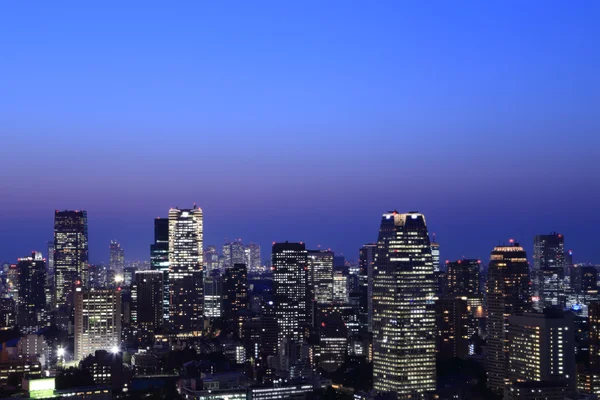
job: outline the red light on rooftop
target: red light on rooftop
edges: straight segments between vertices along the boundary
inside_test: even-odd
[[[117,290],[119,293],[121,291],[121,287],[118,287]]]
[[[445,264],[449,264],[450,262],[451,261],[447,260],[446,259]]]
[[[458,260],[458,264],[461,264],[462,262],[462,260]]]
[[[509,239],[509,243],[513,244],[514,243],[514,239],[510,238],[512,239]]]
[[[327,326],[326,325],[325,322],[322,322],[321,325],[323,327]]]
[[[77,280],[76,283],[76,285],[81,285],[81,281],[79,280]]]
[[[477,263],[480,264],[481,264],[481,260],[477,260]]]

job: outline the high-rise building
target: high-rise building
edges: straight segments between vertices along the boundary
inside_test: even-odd
[[[208,278],[212,271],[219,269],[219,254],[215,246],[211,245],[204,251],[204,260],[206,269],[205,273]]]
[[[600,373],[600,301],[591,301],[588,306],[589,343],[589,362],[591,370],[596,373]]]
[[[46,274],[46,264],[40,252],[33,252],[30,257],[19,258],[17,266],[19,283],[18,288],[19,293],[17,304],[17,321],[22,330],[29,332],[34,332],[46,324],[45,318],[46,298],[45,292]]]
[[[437,336],[437,351],[440,356],[448,358],[456,357],[463,358],[469,356],[470,322],[470,315],[466,297],[452,296],[439,298],[436,302]]]
[[[55,294],[55,305],[66,305],[72,297],[74,286],[78,280],[85,288],[87,285],[88,251],[88,236],[87,211],[62,211],[56,210],[54,221],[54,244]]]
[[[160,271],[163,273],[163,288],[164,292],[163,297],[163,316],[164,324],[167,324],[169,320],[170,298],[169,281],[168,277],[169,275],[169,220],[166,218],[156,218],[154,221],[154,242],[150,247],[150,258],[151,270]]]
[[[163,326],[163,275],[161,271],[154,271],[138,271],[135,273],[132,287],[132,300],[133,304],[132,317],[132,322],[138,333],[138,337],[145,338],[150,338],[155,331]]]
[[[319,326],[319,359],[318,361],[319,367],[329,372],[333,372],[340,368],[345,361],[347,352],[348,340],[347,328],[341,319],[336,316],[323,320]]]
[[[432,260],[434,269],[434,272],[439,272],[440,270],[440,247],[439,243],[436,242],[436,236],[434,232],[433,237],[433,239],[431,245]]]
[[[193,209],[182,209],[174,208],[169,211],[169,277],[170,303],[169,323],[176,330],[186,332],[195,331],[201,329],[203,318],[203,214],[201,209],[194,205]]]
[[[110,259],[110,269],[118,273],[123,273],[124,269],[124,251],[120,243],[115,240],[111,240],[109,245]]]
[[[349,302],[348,280],[348,276],[343,273],[344,272],[339,270],[334,272],[333,279],[333,302],[343,304],[348,304]]]
[[[469,297],[481,295],[480,284],[480,261],[472,259],[463,259],[457,261],[447,262],[447,287],[446,291],[447,295],[465,296]]]
[[[508,320],[508,332],[507,336],[508,354],[508,363],[507,378],[509,384],[528,381],[545,382],[563,382],[574,392],[576,386],[575,335],[574,315],[570,312],[566,312],[559,308],[546,308],[543,313],[524,313],[520,315],[509,315]]]
[[[326,250],[312,250],[307,252],[308,268],[309,296],[311,300],[318,304],[331,304],[333,301],[333,263],[334,253]]]
[[[219,269],[214,269],[204,278],[204,315],[209,318],[220,318],[223,314],[223,291],[222,278]]]
[[[545,306],[560,305],[564,306],[564,276],[565,266],[564,235],[554,232],[547,235],[536,235],[534,241],[533,268],[533,292],[535,302],[534,305],[539,311],[543,310]]]
[[[278,344],[280,349],[285,339],[293,341],[297,344],[301,343],[305,336],[305,332],[308,326],[308,311],[309,303],[307,285],[308,281],[307,252],[303,243],[274,243],[272,249],[273,287],[275,299],[275,310],[278,328]]]
[[[261,256],[261,249],[258,244],[250,243],[244,248],[245,254],[245,258],[246,258],[245,262],[248,268],[248,272],[253,275],[260,274],[264,272],[262,265]]]
[[[120,289],[94,289],[86,290],[78,286],[75,290],[74,310],[75,312],[75,352],[74,356],[75,360],[83,360],[87,355],[92,354],[97,350],[109,350],[118,349],[121,344],[121,293]]]
[[[377,247],[377,243],[372,243],[370,244],[366,244],[359,250],[359,266],[360,270],[359,275],[360,299],[360,306],[361,324],[368,332],[372,332],[372,327],[373,305],[372,301],[373,293],[373,278],[375,254]]]
[[[238,239],[231,242],[227,241],[223,246],[223,250],[222,253],[225,258],[224,263],[224,267],[228,268],[232,266],[237,263],[242,264],[246,264],[246,257],[245,253],[244,246],[241,239]]]
[[[245,264],[236,263],[225,271],[223,278],[223,308],[225,317],[232,320],[237,312],[248,308],[248,290],[247,269]]]
[[[435,296],[434,272],[428,231],[424,215],[416,212],[401,214],[395,211],[383,214],[379,234],[375,259],[373,286],[373,379],[374,389],[381,392],[394,392],[399,399],[420,398],[424,393],[435,390],[436,386],[436,328],[434,300]]]
[[[488,268],[487,289],[487,345],[488,351],[485,365],[488,378],[488,387],[500,394],[504,393],[505,386],[507,361],[506,357],[507,351],[506,333],[508,329],[508,316],[522,313],[531,309],[531,301],[529,269],[526,253],[523,247],[511,240],[511,244],[507,246],[497,246],[492,251]]]
[[[47,243],[47,267],[48,275],[53,277],[54,273],[54,241],[50,241],[48,242]]]

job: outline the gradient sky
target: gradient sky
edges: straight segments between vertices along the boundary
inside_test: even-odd
[[[221,244],[226,236],[260,243],[268,257],[271,241],[294,240],[333,249],[355,260],[360,244],[376,240],[381,213],[391,209],[423,211],[441,246],[442,260],[464,256],[487,259],[493,246],[512,237],[523,243],[531,256],[533,235],[555,230],[564,234],[577,262],[600,262],[598,230],[600,223],[600,3],[596,1],[353,2],[349,1],[309,1],[209,2],[2,2],[0,10],[0,260],[13,261],[51,240],[54,209],[88,209],[91,262],[107,261],[109,239],[121,240],[128,259],[148,259],[154,217],[167,215],[169,207],[190,207],[194,201],[205,210],[205,244]]]

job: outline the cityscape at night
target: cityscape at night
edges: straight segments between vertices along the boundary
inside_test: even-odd
[[[592,1],[473,2],[308,2],[244,2],[0,3],[0,345],[0,399],[371,400],[600,400],[600,252],[598,233],[600,121],[600,3]]]

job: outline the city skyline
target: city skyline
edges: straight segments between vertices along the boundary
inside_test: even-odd
[[[565,230],[551,229],[544,231],[540,229],[534,230],[527,236],[507,235],[496,240],[480,238],[478,250],[470,251],[468,245],[464,246],[466,250],[462,252],[458,251],[446,250],[451,246],[458,247],[457,242],[464,242],[455,236],[448,237],[448,244],[440,238],[440,234],[436,232],[436,239],[440,246],[440,262],[443,267],[444,261],[452,261],[471,258],[485,261],[490,247],[507,244],[511,239],[521,243],[528,252],[528,259],[532,269],[534,264],[533,255],[535,237],[541,235],[548,235],[554,232],[560,232],[565,241],[565,251],[572,251],[574,263],[578,263],[600,265],[600,258],[593,250],[589,260],[580,257],[577,244]],[[155,218],[151,218],[142,225],[146,228],[142,236],[149,237],[148,242],[136,247],[130,247],[131,244],[140,242],[139,238],[135,240],[121,240],[120,236],[107,232],[108,241],[104,242],[95,237],[94,227],[90,222],[92,234],[89,240],[89,259],[91,264],[110,264],[110,252],[109,245],[116,238],[127,254],[124,262],[141,261],[150,261],[150,246],[154,241],[153,226]],[[263,243],[240,235],[230,235],[222,237],[220,243],[211,229],[205,236],[210,239],[204,241],[204,251],[210,246],[216,246],[220,253],[223,245],[231,241],[230,237],[237,237],[233,240],[242,240],[245,245],[252,244],[257,244],[264,249],[269,249],[273,242],[295,241],[307,243],[307,248],[314,250],[328,250],[344,256],[346,260],[358,263],[360,248],[366,244],[376,242],[376,238],[359,242],[356,248],[335,238],[326,242],[337,242],[341,244],[339,249],[325,244],[317,243],[312,243],[299,234],[292,234],[288,237],[274,238]],[[42,241],[39,246],[33,248],[30,242],[20,247],[31,250],[23,252],[14,248],[8,248],[9,252],[0,247],[0,262],[7,262],[14,263],[17,258],[24,257],[33,251],[39,251],[47,258],[47,241]],[[88,220],[94,221],[86,207],[80,207],[81,210],[86,211]],[[167,220],[169,209],[165,209],[161,218]],[[263,263],[270,257],[265,253],[262,258]],[[204,220],[212,220],[205,213]],[[56,211],[69,211],[66,207]],[[435,228],[435,220],[429,224]],[[341,249],[350,249],[350,252],[341,251]],[[11,253],[16,254],[15,258],[10,256]],[[430,236],[434,233],[432,229]]]

